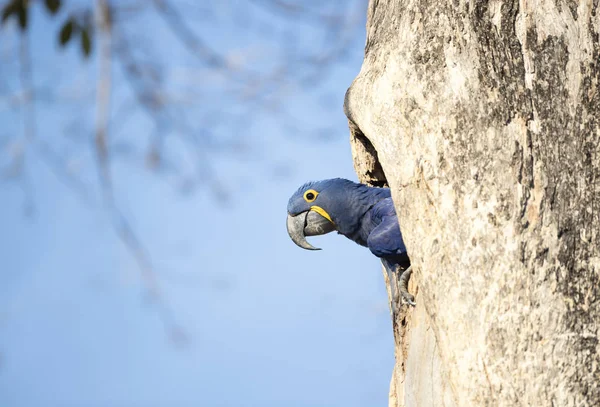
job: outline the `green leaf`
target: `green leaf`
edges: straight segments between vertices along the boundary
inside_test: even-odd
[[[71,18],[65,22],[61,28],[59,35],[59,39],[60,43],[61,46],[65,46],[69,41],[71,39],[74,27],[74,20]]]
[[[27,26],[28,18],[28,10],[27,6],[23,3],[22,3],[17,7],[19,7],[17,12],[18,14],[18,18],[19,26],[20,26],[22,30],[25,30]]]
[[[91,41],[90,32],[89,34],[90,29],[89,27],[85,27],[81,32],[81,46],[85,57],[87,57],[90,55],[91,51],[92,44]]]
[[[11,16],[13,14],[18,11],[18,3],[14,1],[9,3],[3,8],[2,12],[2,16],[1,21],[3,25]]]
[[[46,7],[51,14],[55,14],[58,12],[61,5],[61,0],[45,0],[45,3]]]

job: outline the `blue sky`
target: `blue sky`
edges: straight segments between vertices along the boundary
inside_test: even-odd
[[[342,105],[344,92],[360,68],[364,38],[363,32],[352,45],[356,49],[322,86],[329,96],[327,108],[318,108],[312,94],[290,92],[288,102],[305,121],[326,124],[333,134],[327,138],[290,136],[265,112],[256,116],[244,141],[251,147],[243,158],[228,154],[214,155],[211,164],[229,191],[230,201],[221,202],[202,189],[184,196],[176,191],[169,177],[146,170],[139,157],[113,162],[116,201],[139,234],[154,263],[159,283],[173,316],[189,340],[181,347],[172,343],[159,316],[160,309],[148,299],[136,263],[114,233],[108,213],[101,204],[84,202],[31,153],[28,168],[35,211],[31,217],[23,214],[24,193],[19,181],[0,184],[0,244],[3,262],[0,271],[0,406],[323,406],[385,406],[393,364],[393,342],[383,280],[378,260],[367,250],[337,235],[311,238],[324,251],[310,252],[297,248],[288,238],[285,228],[287,198],[305,181],[339,176],[355,180]],[[40,83],[48,72],[61,71],[61,59],[50,55],[57,52],[43,43],[54,23],[39,15],[32,36],[34,63],[53,57],[54,65],[35,68],[34,75]],[[59,107],[39,105],[39,138],[67,150],[64,134],[65,112]],[[0,119],[5,125],[0,136],[9,137],[22,131],[20,110],[2,105]],[[140,145],[151,124],[135,114],[120,131]],[[0,33],[9,42],[17,43],[14,27],[4,27]],[[93,63],[69,80],[76,81],[94,74]],[[128,96],[117,89],[114,100]],[[64,58],[78,58],[73,49]],[[84,171],[83,179],[94,179]]]

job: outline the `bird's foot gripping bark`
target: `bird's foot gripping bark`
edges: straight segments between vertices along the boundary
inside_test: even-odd
[[[417,306],[414,300],[414,296],[408,292],[408,284],[410,277],[412,273],[412,266],[410,266],[400,273],[399,282],[398,286],[401,296],[408,304],[412,306]]]
[[[392,272],[388,274],[391,288],[392,300],[391,298],[392,320],[395,321],[398,314],[400,306],[404,302],[412,306],[416,306],[414,296],[408,292],[408,284],[412,271],[411,265],[405,269],[398,265]]]

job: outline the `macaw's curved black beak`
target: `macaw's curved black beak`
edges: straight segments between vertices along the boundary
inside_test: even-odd
[[[334,225],[327,219],[314,211],[306,211],[294,216],[288,214],[287,221],[287,230],[290,237],[295,244],[302,248],[309,250],[322,250],[313,246],[306,240],[306,236],[322,235],[330,232],[335,229]]]

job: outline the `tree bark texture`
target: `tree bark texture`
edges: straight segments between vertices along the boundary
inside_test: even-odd
[[[363,67],[346,95],[345,110],[349,120],[355,167],[362,182],[390,186],[413,267],[411,291],[416,293],[417,308],[402,310],[395,325],[397,359],[390,390],[390,406],[600,406],[600,217],[600,93],[599,1],[545,0],[492,1],[370,0]]]

